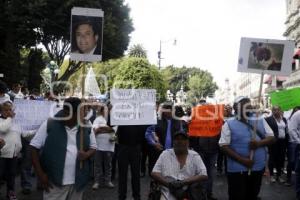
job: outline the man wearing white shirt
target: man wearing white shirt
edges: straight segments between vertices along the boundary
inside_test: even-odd
[[[49,119],[41,125],[35,136],[31,141],[33,165],[44,189],[43,199],[48,200],[81,200],[82,198],[84,188],[88,182],[90,168],[88,159],[94,154],[97,147],[94,134],[90,134],[90,130],[84,127],[83,136],[83,151],[80,150],[80,131],[81,127],[78,125],[77,112],[81,102],[78,98],[71,97],[65,100],[63,110],[57,113],[53,119]],[[71,116],[67,119],[61,120],[67,116]],[[39,150],[42,149],[40,156],[39,154]]]
[[[173,200],[187,198],[191,200],[200,200],[205,198],[198,189],[201,189],[200,183],[205,180],[207,180],[207,173],[206,168],[199,154],[192,150],[188,150],[189,143],[188,140],[189,139],[187,134],[181,131],[174,133],[173,145],[173,149],[168,149],[164,151],[159,157],[152,171],[151,175],[158,183],[162,185],[162,194],[161,199],[166,200]]]

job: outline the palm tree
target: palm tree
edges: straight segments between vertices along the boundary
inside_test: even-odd
[[[132,45],[134,46],[130,47],[128,55],[130,56],[128,57],[136,57],[143,58],[147,58],[147,52],[141,44],[135,44],[137,45]]]

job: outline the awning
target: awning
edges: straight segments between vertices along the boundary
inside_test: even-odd
[[[267,75],[264,79],[264,83],[267,84],[271,84],[272,82],[272,75]],[[276,80],[282,82],[287,80],[287,76],[276,76]]]
[[[298,49],[294,55],[293,58],[295,59],[299,59],[300,55],[300,49]]]

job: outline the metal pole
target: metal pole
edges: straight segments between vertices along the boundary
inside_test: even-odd
[[[158,54],[158,59],[159,61],[158,60],[159,70],[161,67],[161,50],[162,42],[160,39],[160,46]]]

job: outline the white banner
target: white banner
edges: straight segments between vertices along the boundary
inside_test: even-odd
[[[15,99],[14,101],[15,111],[16,115],[14,119],[14,123],[18,124],[21,128],[22,131],[37,130],[42,123],[51,116],[52,116],[57,112],[56,103],[57,102],[49,101],[28,100],[20,99]]]
[[[113,107],[112,108],[110,116],[112,126],[113,125],[149,125],[157,123],[156,106],[156,90],[152,89],[114,89],[110,91],[110,100]]]

